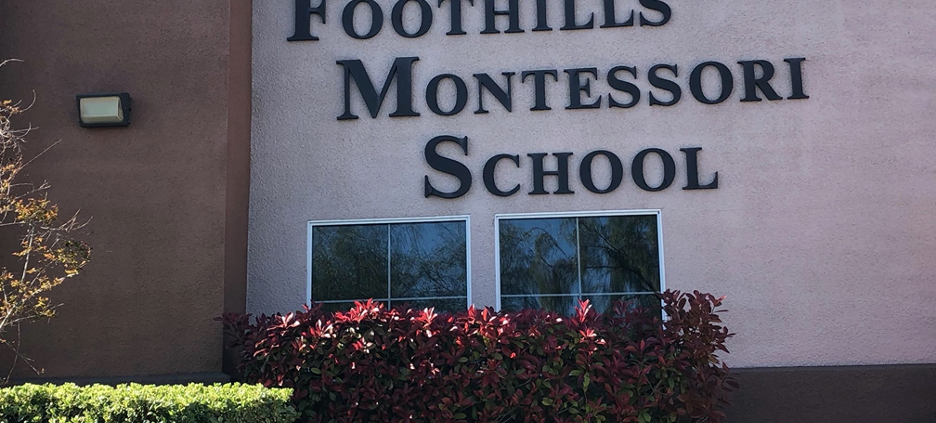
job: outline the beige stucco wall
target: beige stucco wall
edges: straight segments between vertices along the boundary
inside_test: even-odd
[[[265,312],[294,310],[306,300],[306,223],[310,220],[470,215],[473,300],[478,306],[495,304],[494,215],[498,213],[648,209],[662,209],[667,287],[728,295],[726,321],[735,333],[727,363],[736,366],[766,366],[936,362],[936,147],[933,143],[936,132],[936,3],[926,0],[861,2],[839,0],[822,3],[790,0],[669,1],[674,18],[666,26],[533,33],[533,2],[522,2],[522,34],[481,35],[483,1],[464,9],[466,36],[448,37],[448,6],[436,8],[433,28],[423,37],[407,40],[394,33],[389,18],[393,1],[379,0],[387,19],[380,34],[369,40],[352,40],[341,28],[341,10],[347,2],[329,0],[327,26],[312,18],[318,42],[286,42],[293,30],[293,0],[270,0],[254,4],[253,82],[254,86],[249,241],[248,311]],[[342,69],[335,60],[361,59],[380,85],[394,57],[419,56],[414,72],[417,118],[391,118],[393,93],[377,119],[371,119],[355,94],[357,121],[337,121],[343,109]],[[645,98],[633,109],[563,110],[568,98],[563,68],[596,66],[602,74],[595,92],[607,93],[603,74],[614,65],[638,66]],[[550,86],[550,112],[531,112],[532,86],[514,79],[514,113],[507,113],[488,97],[489,115],[476,115],[473,74],[533,69],[560,69],[560,82]],[[461,199],[423,198],[423,176],[429,174],[440,186],[446,178],[426,165],[422,150],[429,139],[442,133],[470,137],[470,154],[465,159],[453,147],[444,150],[472,168],[475,187]],[[766,59],[778,66],[775,86],[782,96],[790,95],[784,57],[807,57],[803,72],[808,100],[744,103],[739,60]],[[658,146],[674,155],[679,166],[675,185],[661,193],[642,192],[630,180],[628,162],[639,150]],[[532,167],[527,152],[574,152],[571,168],[573,196],[530,196]],[[610,195],[588,193],[578,180],[578,162],[589,150],[609,149],[623,158],[628,175],[622,187]],[[730,100],[714,106],[700,104],[689,95],[688,72],[707,59],[728,64],[735,76],[735,91]],[[452,117],[435,116],[424,104],[426,82],[439,73],[454,73],[468,81],[470,98],[466,111]],[[646,70],[656,63],[678,63],[684,99],[675,107],[648,107]],[[485,192],[480,172],[486,158],[499,153],[521,154],[522,170],[502,165],[501,180],[521,182],[521,194],[504,199]],[[702,146],[702,180],[719,171],[718,191],[682,191],[686,176],[680,147]],[[602,23],[600,1],[579,0],[580,21],[591,10]],[[557,29],[562,23],[560,2],[550,2],[550,24]],[[618,1],[621,10],[638,1]]]

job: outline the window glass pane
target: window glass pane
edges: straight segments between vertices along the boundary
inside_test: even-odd
[[[466,226],[464,221],[405,224],[394,224],[390,226],[391,255],[390,264],[391,286],[391,298],[447,297],[456,296],[467,296],[467,267]],[[466,303],[463,299],[462,306]]]
[[[388,225],[356,225],[345,226],[313,227],[312,238],[312,300],[317,301],[342,300],[356,300],[372,298],[386,298],[388,294],[388,265],[387,260]]]
[[[573,314],[575,309],[578,305],[579,297],[576,295],[568,296],[534,296],[512,297],[503,297],[501,301],[501,310],[506,311],[517,311],[523,309],[539,309],[556,312],[563,315],[569,315]]]
[[[420,300],[392,301],[392,307],[397,308],[406,308],[419,310],[427,308],[434,308],[436,313],[441,313],[445,312],[452,313],[467,310],[467,297],[455,299],[426,299]]]
[[[660,277],[659,254],[656,216],[613,216],[615,217],[579,218],[583,293],[660,292]]]
[[[322,303],[322,310],[328,312],[346,312],[354,307],[354,302],[340,302],[336,303]],[[384,307],[387,307],[387,303],[383,302]]]
[[[536,297],[532,296],[514,297],[503,297],[501,303],[501,309],[505,311],[517,311],[523,309],[539,309],[553,311],[565,315],[573,315],[581,300],[588,300],[592,308],[599,313],[604,313],[610,311],[614,303],[621,300],[628,301],[632,307],[641,306],[651,308],[660,306],[660,301],[653,295],[597,295],[571,296],[558,296]]]
[[[587,295],[583,296],[583,300],[589,300],[593,309],[600,313],[610,312],[614,303],[621,300],[628,301],[631,307],[635,307],[640,306],[648,308],[660,308],[660,301],[655,295]]]
[[[659,306],[657,297],[643,294],[661,292],[661,273],[656,214],[595,217],[579,217],[536,219],[499,219],[499,234],[501,306],[505,310],[516,310],[526,308],[544,309],[565,314],[573,313],[580,300],[588,299],[596,311],[607,312],[616,300],[630,300],[642,306]]]
[[[576,218],[558,218],[556,219],[524,219],[500,220],[499,235],[501,286],[501,291],[504,295],[527,294],[573,294],[579,292],[578,269],[576,246]]]

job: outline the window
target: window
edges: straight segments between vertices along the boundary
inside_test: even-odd
[[[563,214],[501,215],[495,217],[498,273],[498,306],[504,310],[516,310],[524,308],[537,308],[571,314],[580,300],[588,300],[598,312],[605,312],[616,300],[625,299],[648,305],[659,302],[653,294],[661,291],[664,286],[660,216],[658,211],[614,212]]]
[[[469,299],[469,242],[467,217],[430,219],[404,219],[373,221],[347,221],[309,222],[308,297],[330,310],[348,310],[354,302],[372,298],[390,307],[405,305],[416,308],[435,307],[437,311],[454,311],[466,309]]]

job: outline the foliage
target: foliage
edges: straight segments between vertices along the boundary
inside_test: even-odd
[[[46,195],[49,186],[46,182],[37,186],[20,180],[23,172],[30,161],[23,156],[26,137],[33,128],[18,129],[13,124],[13,118],[29,109],[16,102],[0,98],[0,227],[15,232],[18,245],[12,255],[12,259],[0,261],[0,343],[8,345],[16,351],[15,341],[10,337],[10,329],[18,326],[21,322],[54,316],[55,306],[48,298],[49,291],[75,275],[87,264],[90,258],[90,247],[84,243],[73,239],[69,236],[82,227],[75,215],[63,222],[59,218],[59,207],[49,201]]]
[[[256,385],[229,384],[208,386],[194,384],[186,386],[147,386],[135,384],[112,387],[99,385],[82,387],[72,384],[58,385],[25,385],[0,389],[0,423],[227,423],[293,423],[298,415],[294,407],[288,404],[292,391],[287,389],[269,389]]]
[[[443,422],[450,423],[525,422],[718,422],[725,416],[719,409],[733,383],[717,354],[726,351],[725,342],[730,335],[717,316],[722,299],[700,293],[684,294],[677,291],[660,294],[668,320],[662,323],[660,310],[650,310],[619,303],[608,313],[598,314],[584,301],[571,318],[536,309],[510,313],[473,309],[454,314],[436,314],[431,310],[386,310],[376,302],[357,303],[349,312],[326,313],[318,306],[288,315],[261,316],[251,321],[249,315],[226,314],[222,319],[242,353],[241,369],[246,380],[270,386],[295,388],[293,400],[307,421],[343,423],[380,422]]]

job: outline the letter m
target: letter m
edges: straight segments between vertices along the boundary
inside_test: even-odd
[[[351,85],[353,81],[364,101],[372,118],[376,118],[393,81],[397,78],[397,110],[388,116],[393,117],[413,117],[421,115],[413,110],[412,89],[412,68],[413,62],[418,61],[419,57],[403,57],[395,59],[379,94],[364,66],[360,60],[341,60],[336,63],[344,67],[344,112],[337,120],[350,120],[359,118],[351,110]]]

